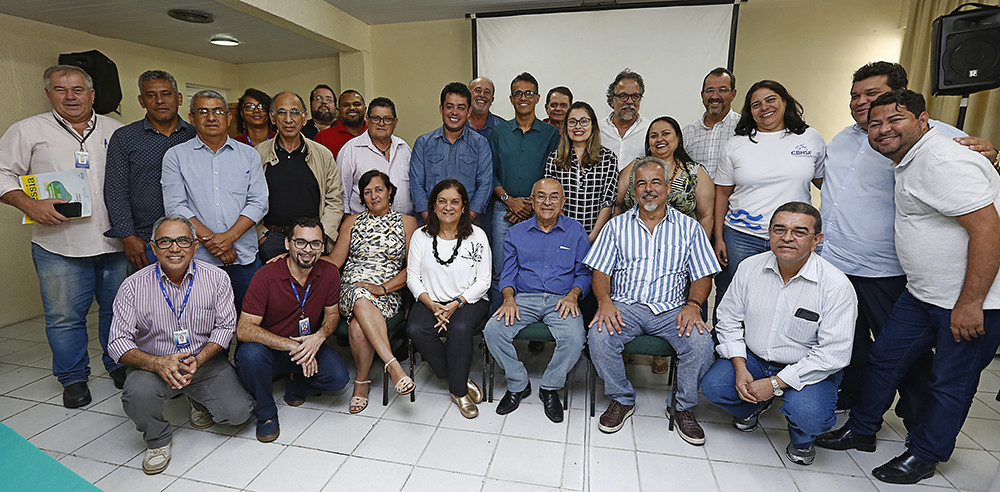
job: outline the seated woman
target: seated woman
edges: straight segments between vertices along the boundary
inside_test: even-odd
[[[612,216],[616,190],[618,186],[617,156],[609,149],[601,145],[600,132],[596,129],[598,120],[591,106],[585,102],[579,101],[572,104],[566,118],[562,123],[559,147],[548,156],[543,176],[557,180],[565,191],[564,215],[581,223],[588,235],[589,242],[593,243],[603,226]]]
[[[238,101],[236,116],[236,122],[238,135],[236,140],[254,147],[262,142],[273,138],[276,134],[273,128],[270,118],[271,99],[265,92],[252,88],[248,88]]]
[[[340,311],[349,321],[349,336],[351,351],[358,370],[349,410],[353,415],[367,408],[370,382],[368,375],[375,352],[384,362],[398,394],[408,394],[414,390],[414,385],[392,353],[388,337],[386,320],[396,315],[401,310],[401,297],[398,291],[405,287],[407,274],[404,263],[410,238],[417,226],[415,218],[389,210],[397,191],[387,175],[373,169],[363,174],[359,180],[358,191],[366,208],[364,212],[347,216],[340,227],[339,237],[328,260],[341,267],[342,281]]]
[[[436,377],[447,379],[452,400],[457,404],[463,416],[470,419],[478,415],[477,403],[482,401],[483,389],[469,379],[474,330],[488,315],[489,302],[487,296],[491,281],[491,252],[488,240],[483,230],[473,224],[469,209],[469,198],[465,187],[456,179],[446,179],[436,184],[429,195],[427,224],[413,235],[409,248],[406,277],[407,286],[418,301],[410,311],[407,331],[415,347],[429,364]]]

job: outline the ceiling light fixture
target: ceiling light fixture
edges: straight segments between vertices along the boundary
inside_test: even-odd
[[[210,39],[210,43],[214,45],[231,47],[240,45],[239,39],[229,35],[217,34]]]
[[[172,18],[186,22],[204,24],[212,23],[214,19],[211,14],[202,11],[185,9],[171,9],[167,13]]]

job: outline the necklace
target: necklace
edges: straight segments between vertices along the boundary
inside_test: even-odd
[[[448,266],[456,259],[458,255],[459,249],[462,243],[462,238],[458,237],[451,256],[448,260],[444,261],[440,258],[437,251],[438,245],[438,236],[434,235],[432,242],[432,249],[433,255],[436,261],[440,264],[444,266]]]

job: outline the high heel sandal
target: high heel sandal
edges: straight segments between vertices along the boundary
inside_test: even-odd
[[[370,400],[366,397],[352,396],[349,407],[349,412],[352,414],[356,414],[362,412],[367,406]],[[363,385],[372,383],[370,380],[361,381],[355,380],[354,385],[360,384]]]
[[[400,395],[405,395],[414,391],[415,387],[414,381],[408,376],[405,375],[397,381],[394,386],[395,391]],[[388,366],[394,362],[399,363],[395,357],[385,363],[385,370],[388,374]],[[402,369],[401,363],[399,368]]]

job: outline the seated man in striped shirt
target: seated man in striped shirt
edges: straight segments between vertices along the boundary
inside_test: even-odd
[[[640,335],[652,335],[668,341],[678,354],[678,370],[675,414],[679,436],[692,445],[702,445],[705,441],[704,432],[692,413],[698,402],[698,382],[712,364],[713,341],[700,313],[711,288],[711,276],[720,270],[707,236],[698,222],[666,205],[669,189],[665,163],[656,157],[646,157],[636,163],[634,194],[637,203],[634,208],[611,219],[603,228],[583,261],[593,269],[592,289],[598,302],[598,310],[590,326],[588,336],[591,357],[598,374],[604,381],[605,393],[612,401],[600,419],[599,430],[608,433],[618,432],[634,410],[636,391],[626,377],[622,353],[625,344]]]
[[[172,432],[170,423],[163,417],[163,402],[181,393],[186,394],[191,404],[191,425],[196,428],[207,428],[215,423],[242,424],[251,417],[254,404],[238,378],[226,352],[235,329],[236,317],[232,288],[228,275],[216,266],[193,258],[198,246],[193,224],[183,215],[169,215],[155,221],[152,231],[153,251],[158,261],[141,269],[124,281],[114,301],[108,351],[115,361],[129,366],[122,396],[122,407],[142,434],[148,448],[142,463],[144,473],[155,474],[165,470],[170,461]]]
[[[823,237],[820,212],[811,205],[801,202],[790,202],[778,207],[770,221],[769,231],[771,251],[752,256],[739,265],[731,285],[718,307],[718,352],[720,356],[702,380],[702,392],[710,401],[734,415],[733,425],[739,430],[749,432],[757,428],[760,415],[772,406],[775,396],[783,399],[781,410],[787,419],[790,443],[786,446],[786,455],[792,463],[810,465],[815,458],[814,437],[829,430],[836,421],[834,412],[843,368],[850,362],[857,309],[857,297],[847,277],[829,262],[812,253]]]

